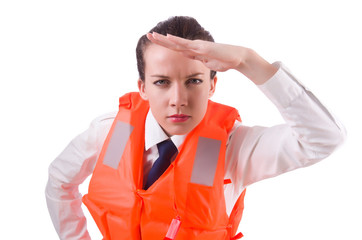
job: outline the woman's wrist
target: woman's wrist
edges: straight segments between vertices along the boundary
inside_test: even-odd
[[[235,69],[240,72],[252,81],[257,85],[260,85],[264,83],[268,80],[277,72],[278,68],[277,68],[268,62],[263,58],[257,54],[254,50],[247,48],[240,47],[240,57],[241,55],[240,63]]]

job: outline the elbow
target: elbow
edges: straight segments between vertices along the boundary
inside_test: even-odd
[[[318,159],[323,159],[329,156],[345,142],[346,138],[346,130],[343,128],[339,128],[337,127],[332,130],[326,131],[324,136],[321,140],[316,142],[320,142],[315,144],[315,146],[317,145],[318,146],[315,150],[316,155]]]
[[[48,180],[45,189],[45,193],[48,198],[63,200],[73,199],[79,197],[78,185],[71,182],[71,179],[67,179],[69,178],[53,164],[52,163],[49,167],[48,172]]]
[[[346,138],[347,135],[346,130],[343,126],[339,127],[336,126],[336,128],[328,134],[329,138],[329,146],[331,150],[331,154],[334,151],[339,147],[345,142]]]
[[[299,146],[303,151],[304,158],[311,162],[307,165],[314,163],[319,162],[319,161],[328,157],[345,142],[346,138],[346,129],[342,128],[336,126],[332,128],[330,127],[322,129],[324,130],[319,129],[318,134],[309,135],[309,137],[300,137],[298,141]]]

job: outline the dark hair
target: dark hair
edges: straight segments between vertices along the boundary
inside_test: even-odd
[[[169,34],[191,40],[204,40],[214,42],[214,40],[210,33],[203,28],[194,18],[185,16],[174,16],[164,21],[160,22],[153,28],[148,33],[156,32],[164,35]],[[143,81],[145,80],[145,68],[144,53],[147,47],[151,43],[145,34],[139,39],[136,50],[137,64],[139,74],[139,78]],[[210,74],[210,78],[212,79],[216,76],[216,71],[211,70]]]

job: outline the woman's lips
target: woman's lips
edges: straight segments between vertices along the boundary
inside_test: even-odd
[[[188,120],[191,116],[182,114],[177,114],[173,115],[167,117],[173,122],[184,122]]]

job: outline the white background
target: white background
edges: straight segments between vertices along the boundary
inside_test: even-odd
[[[174,15],[187,15],[195,17],[214,37],[217,42],[246,46],[252,48],[269,61],[283,61],[292,71],[344,124],[348,132],[347,142],[331,156],[319,164],[250,186],[245,200],[246,208],[240,228],[247,240],[276,239],[344,239],[355,240],[362,239],[362,206],[361,126],[361,61],[362,47],[361,26],[362,20],[361,7],[357,0],[329,1],[314,0],[294,1],[290,0],[188,1],[49,1],[30,1],[4,0],[0,3],[0,122],[1,159],[0,176],[0,199],[1,239],[58,239],[47,211],[44,194],[49,164],[76,135],[86,129],[93,118],[106,112],[117,110],[118,97],[129,91],[137,91],[136,82],[138,75],[136,68],[135,48],[138,38],[160,21]],[[233,71],[220,74],[216,94],[212,99],[238,107],[245,125],[264,125],[269,126],[283,122],[276,109],[248,79]],[[89,230],[94,239],[101,239],[96,227],[89,217]],[[87,186],[83,184],[80,191],[86,192]]]

